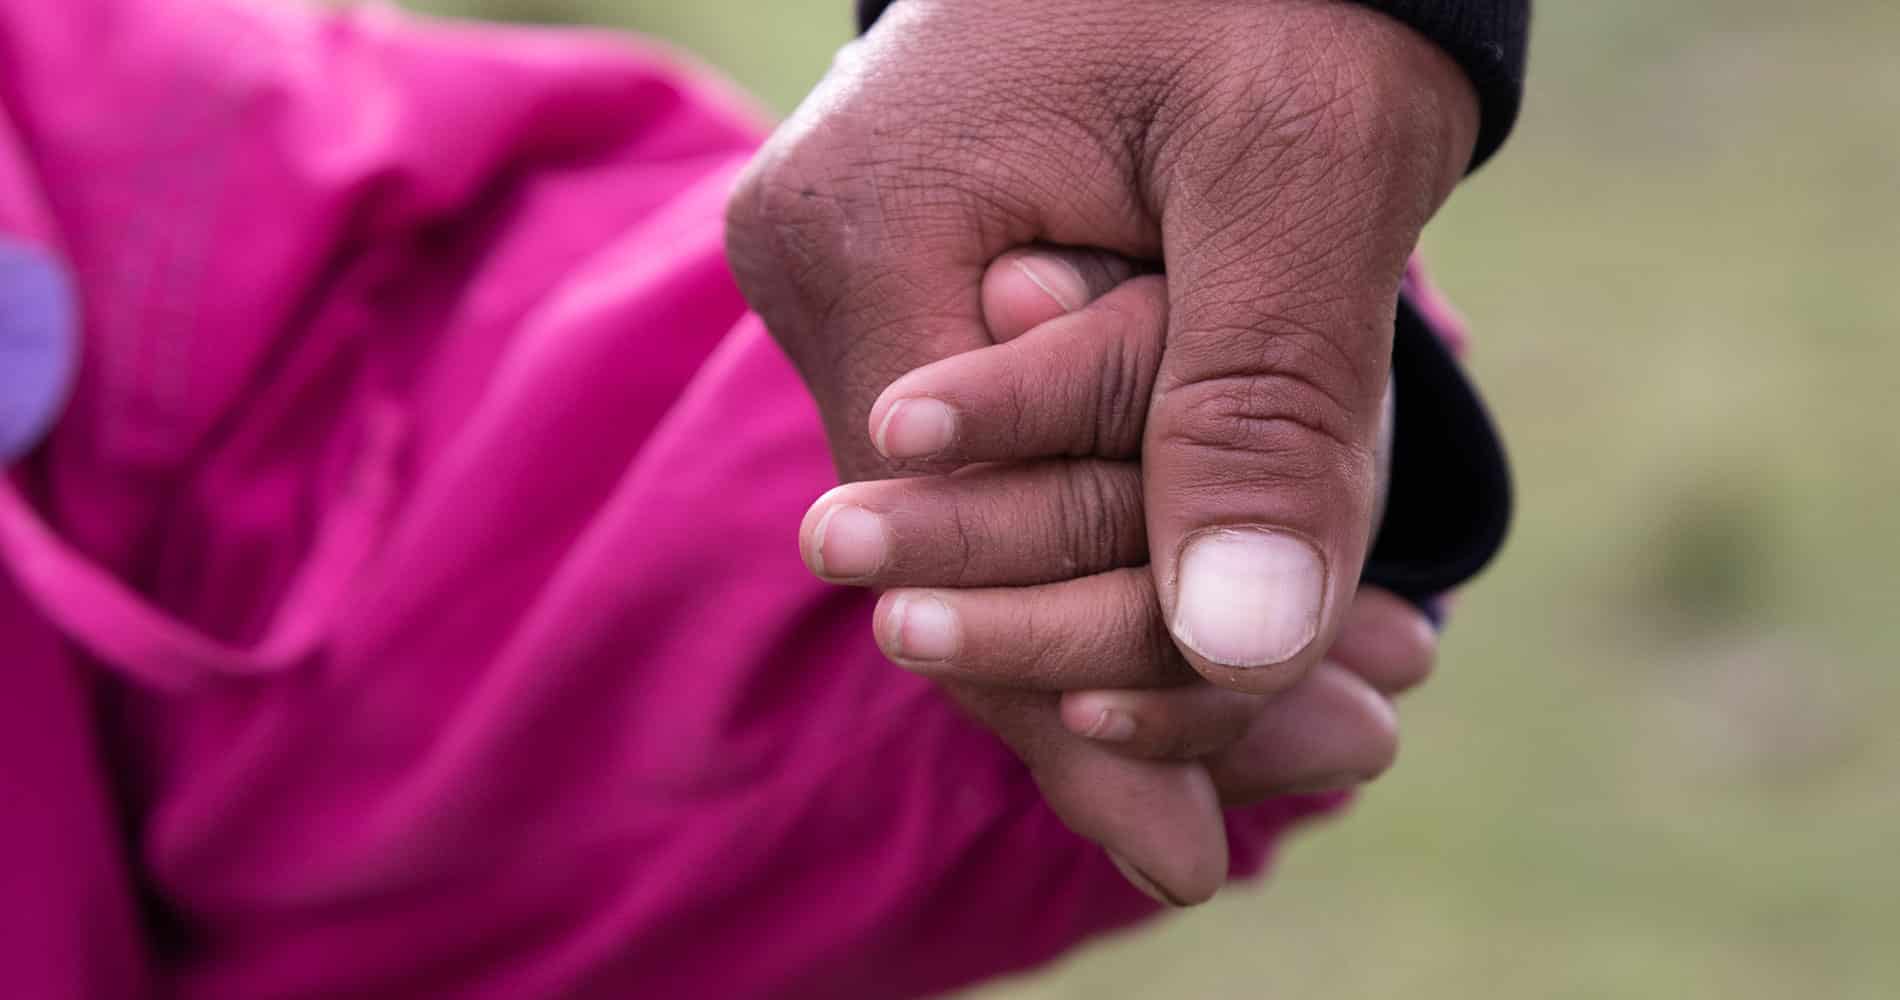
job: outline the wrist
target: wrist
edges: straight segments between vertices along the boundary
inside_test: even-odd
[[[1375,112],[1390,116],[1394,133],[1417,144],[1423,165],[1428,165],[1436,202],[1440,204],[1466,175],[1483,127],[1483,107],[1472,78],[1444,47],[1411,25],[1386,13],[1381,5],[1365,6],[1361,0],[1326,0],[1326,7],[1339,8],[1330,12],[1342,21],[1342,44],[1354,65],[1364,67]]]
[[[1330,0],[1363,6],[1406,26],[1446,56],[1470,89],[1474,152],[1458,165],[1460,174],[1470,171],[1494,153],[1510,132],[1516,120],[1522,96],[1530,19],[1530,0]],[[860,28],[867,30],[896,0],[855,0]]]
[[[1404,23],[1352,0],[1269,0],[1248,4],[1184,2],[1168,5],[1173,29],[1157,25],[1157,37],[1174,39],[1163,68],[1149,77],[1162,81],[1165,90],[1151,98],[1157,111],[1137,145],[1148,158],[1148,176],[1159,179],[1152,200],[1162,202],[1175,167],[1201,160],[1211,142],[1247,153],[1253,166],[1244,174],[1258,174],[1271,162],[1277,185],[1285,187],[1296,171],[1309,170],[1315,183],[1336,191],[1342,184],[1365,185],[1364,196],[1403,200],[1376,207],[1383,219],[1400,218],[1421,228],[1465,175],[1480,131],[1480,102],[1470,79],[1442,48]]]

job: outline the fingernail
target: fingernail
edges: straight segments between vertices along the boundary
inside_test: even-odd
[[[1095,722],[1085,736],[1098,741],[1110,743],[1124,743],[1133,739],[1136,731],[1136,723],[1133,717],[1125,713],[1110,709],[1104,709],[1098,716]]]
[[[892,405],[878,429],[873,443],[885,457],[895,459],[924,458],[941,452],[951,444],[955,433],[955,415],[948,405],[936,399],[921,397],[898,401]]]
[[[1017,257],[1012,261],[1017,270],[1066,312],[1074,312],[1086,305],[1088,300],[1088,285],[1080,273],[1073,265],[1059,257],[1036,255]]]
[[[959,626],[954,612],[938,598],[920,594],[906,594],[897,598],[890,611],[890,627],[892,654],[897,659],[919,662],[942,662],[954,656],[959,644]]]
[[[815,528],[812,547],[814,573],[828,579],[846,580],[872,576],[882,567],[887,554],[887,541],[883,519],[860,507],[840,504],[826,513]]]
[[[1115,866],[1129,883],[1151,899],[1162,905],[1181,909],[1182,904],[1171,897],[1155,882],[1144,873],[1112,850],[1107,854]]]
[[[1064,707],[1062,718],[1066,726],[1077,735],[1105,743],[1126,743],[1136,736],[1137,722],[1133,716],[1123,711],[1105,705],[1097,707],[1084,701],[1079,704]]]
[[[1327,573],[1319,553],[1310,544],[1292,534],[1262,529],[1216,529],[1194,536],[1183,551],[1179,567],[1177,604],[1171,630],[1183,645],[1211,662],[1235,668],[1255,668],[1283,663],[1305,650],[1318,633]]]

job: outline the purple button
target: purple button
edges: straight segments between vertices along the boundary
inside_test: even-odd
[[[64,406],[77,367],[78,345],[75,302],[71,283],[62,265],[43,250],[0,236],[0,463],[9,462],[33,448],[53,425]]]

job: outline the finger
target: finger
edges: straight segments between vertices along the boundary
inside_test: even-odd
[[[1143,270],[1141,266],[1117,254],[1082,248],[1040,245],[1007,252],[988,267],[982,285],[982,310],[992,338],[999,344],[1013,339],[1046,322],[1081,309]]]
[[[935,678],[1032,691],[1056,691],[1166,687],[1199,680],[1170,640],[1157,609],[1150,575],[1140,567],[1028,588],[893,590],[882,596],[873,619],[877,640],[885,655],[908,670]]]
[[[1072,733],[1113,748],[1121,754],[1149,759],[1189,761],[1223,750],[1245,736],[1268,699],[1199,682],[1167,689],[1075,692],[1063,695],[1060,710],[1063,723]]]
[[[1270,702],[1264,697],[1203,684],[1190,684],[1164,689],[1072,692],[1062,696],[1061,715],[1070,732],[1111,745],[1124,754],[1155,759],[1191,760],[1224,750],[1240,739]],[[1404,600],[1378,588],[1364,588],[1356,597],[1340,638],[1327,659],[1388,698],[1418,685],[1428,678],[1436,652],[1437,635],[1428,618]],[[1384,712],[1373,704],[1368,712],[1356,712],[1348,727],[1358,726],[1365,756],[1377,758],[1384,731]],[[1338,702],[1309,677],[1308,682],[1278,697],[1299,703],[1317,698]],[[1274,761],[1309,759],[1313,754],[1301,748],[1269,747]],[[1282,736],[1297,739],[1311,735],[1303,727],[1291,727]],[[1326,773],[1304,775],[1306,782],[1323,782],[1335,768]],[[1324,734],[1329,740],[1341,734],[1338,730]]]
[[[1163,903],[1181,907],[1210,899],[1226,880],[1228,861],[1227,846],[1218,797],[1207,771],[1201,764],[1140,760],[1124,756],[1067,732],[1058,719],[1054,695],[1020,697],[1021,693],[959,685],[945,687],[967,711],[1001,735],[1027,766],[1051,808],[1072,831],[1104,847],[1131,882]]]
[[[1241,740],[1205,760],[1223,802],[1230,805],[1250,804],[1279,795],[1346,788],[1372,780],[1389,768],[1396,758],[1398,746],[1397,716],[1390,703],[1365,681],[1344,668],[1328,663],[1315,669],[1294,686],[1268,700]]]
[[[1400,694],[1424,682],[1430,676],[1437,653],[1438,634],[1429,618],[1407,601],[1381,588],[1364,587],[1356,594],[1339,638],[1328,654],[1328,659],[1358,675],[1374,688],[1388,696]]]
[[[1145,563],[1147,550],[1139,465],[1128,462],[1068,460],[973,467],[955,475],[849,484],[828,492],[808,511],[801,529],[801,551],[813,573],[828,581],[884,588],[919,585],[957,587],[1025,586],[1065,580]]]
[[[923,459],[950,464],[1060,456],[1130,457],[1138,452],[1149,402],[1166,337],[1166,283],[1150,275],[1131,280],[1080,311],[1057,318],[1009,342],[938,361],[897,379],[873,404],[869,425],[876,450],[895,461]]]

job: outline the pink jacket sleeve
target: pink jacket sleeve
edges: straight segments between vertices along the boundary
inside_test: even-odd
[[[866,596],[816,584],[794,551],[799,515],[833,475],[815,413],[797,378],[741,302],[720,252],[723,195],[759,135],[759,122],[718,84],[665,54],[594,34],[426,24],[379,8],[328,14],[237,0],[71,0],[0,7],[0,229],[69,273],[85,341],[75,396],[53,435],[0,485],[0,793],[36,803],[0,828],[7,891],[0,945],[0,969],[45,969],[37,995],[127,996],[140,986],[191,997],[665,995],[676,985],[719,996],[912,996],[1031,966],[1151,911],[1098,851],[1061,827],[1014,758],[917,679],[885,664],[871,643]],[[1231,817],[1237,871],[1258,871],[1280,831],[1330,802],[1292,798]]]

